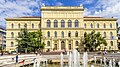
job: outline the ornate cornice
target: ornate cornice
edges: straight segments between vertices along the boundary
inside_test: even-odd
[[[39,10],[43,11],[41,10],[48,11],[84,11],[84,8],[79,6],[75,7],[76,6],[46,6],[44,7],[40,7],[42,8]]]
[[[40,18],[5,18],[6,21],[40,21],[42,19]]]
[[[83,30],[85,28],[41,28],[41,30],[69,30],[67,29],[72,30],[78,30],[82,29]]]
[[[84,21],[117,21],[119,19],[115,18],[84,18]]]

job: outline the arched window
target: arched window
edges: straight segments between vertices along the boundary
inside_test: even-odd
[[[112,24],[110,22],[110,28],[112,28]]]
[[[55,30],[54,34],[56,38],[57,36],[57,32]]]
[[[15,33],[11,32],[11,38],[14,38],[14,34]]]
[[[113,34],[114,33],[110,32],[110,38],[113,39]]]
[[[68,27],[72,27],[72,21],[70,20],[68,20]]]
[[[50,37],[50,32],[48,30],[47,35],[47,37]]]
[[[97,22],[97,28],[99,28],[99,24]]]
[[[111,46],[113,46],[113,41],[110,42]]]
[[[11,47],[14,47],[14,43],[12,41],[11,43]]]
[[[63,31],[61,32],[63,39],[64,37],[64,32]]]
[[[58,27],[58,21],[56,20],[54,20],[54,27]]]
[[[32,28],[34,28],[34,24],[32,24]]]
[[[71,32],[69,30],[68,37],[71,37]]]
[[[38,25],[38,28],[41,28],[40,22]]]
[[[76,30],[75,35],[75,37],[78,37],[78,32]]]
[[[104,28],[106,28],[106,24],[104,22]]]
[[[12,22],[11,27],[14,28],[14,24]]]
[[[104,36],[106,39],[106,32],[104,32]]]
[[[75,45],[78,46],[78,41],[77,42],[76,40]]]
[[[91,22],[91,28],[93,28],[93,24]]]
[[[75,20],[75,27],[78,27],[79,25],[79,21],[77,20]]]
[[[25,22],[24,27],[25,28],[27,28],[27,24]]]
[[[86,22],[84,25],[84,28],[86,28]]]
[[[65,25],[65,21],[63,20],[61,20],[61,27],[63,27],[64,29]]]
[[[50,46],[50,41],[47,41],[47,46]]]
[[[18,28],[20,28],[20,22],[18,25]]]
[[[18,38],[20,36],[20,32],[18,32]]]
[[[47,27],[51,27],[51,21],[49,20],[47,20]]]

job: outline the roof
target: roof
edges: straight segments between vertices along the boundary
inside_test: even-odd
[[[98,17],[84,17],[84,21],[117,21],[119,19],[116,18],[112,18],[114,17],[110,18]]]
[[[84,17],[85,18],[104,18],[102,17],[86,17],[88,16]]]
[[[23,16],[25,17],[18,17],[21,18],[42,18],[37,16],[34,17],[30,16],[32,17],[25,16],[27,17]]]
[[[41,17],[19,17],[15,18],[5,18],[5,20],[10,21],[29,21],[27,20],[32,21],[40,21],[41,19]]]
[[[50,11],[48,10],[53,11],[84,11],[84,10],[83,6],[43,6],[41,7],[41,11],[44,10]]]

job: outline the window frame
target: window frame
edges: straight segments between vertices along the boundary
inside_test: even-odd
[[[47,41],[47,46],[50,46],[50,41]]]
[[[54,20],[54,28],[58,28],[58,21],[56,20]]]
[[[65,26],[65,21],[63,20],[61,20],[61,28],[64,28]]]
[[[68,20],[68,28],[71,28],[72,26],[72,21],[70,20]]]
[[[47,20],[47,28],[50,28],[51,26],[51,21],[49,20]]]
[[[75,20],[75,28],[78,28],[79,26],[79,21],[77,20]]]
[[[50,31],[47,32],[47,37],[50,37]]]

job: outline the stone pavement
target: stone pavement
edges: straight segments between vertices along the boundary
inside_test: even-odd
[[[28,64],[35,63],[33,62],[34,58],[38,57],[41,61],[46,61],[46,59],[51,60],[54,62],[59,62],[60,58],[60,55],[47,55],[37,56],[34,54],[24,54],[26,55],[21,55],[17,56],[19,57],[19,62],[23,60],[25,60],[25,61],[24,65],[23,63],[19,64],[15,64],[15,56],[17,55],[10,55],[0,56],[0,67],[2,66],[3,67],[17,67]],[[120,61],[120,53],[110,53],[105,55],[101,54],[88,54],[88,57],[90,61],[94,59],[94,56],[98,57],[96,58],[101,58],[106,57],[109,61],[109,59],[113,59],[113,58],[117,60],[115,61]],[[64,55],[65,62],[68,58],[68,55]],[[82,60],[82,56],[84,55],[80,54],[81,62]],[[11,59],[14,58],[14,60]]]

